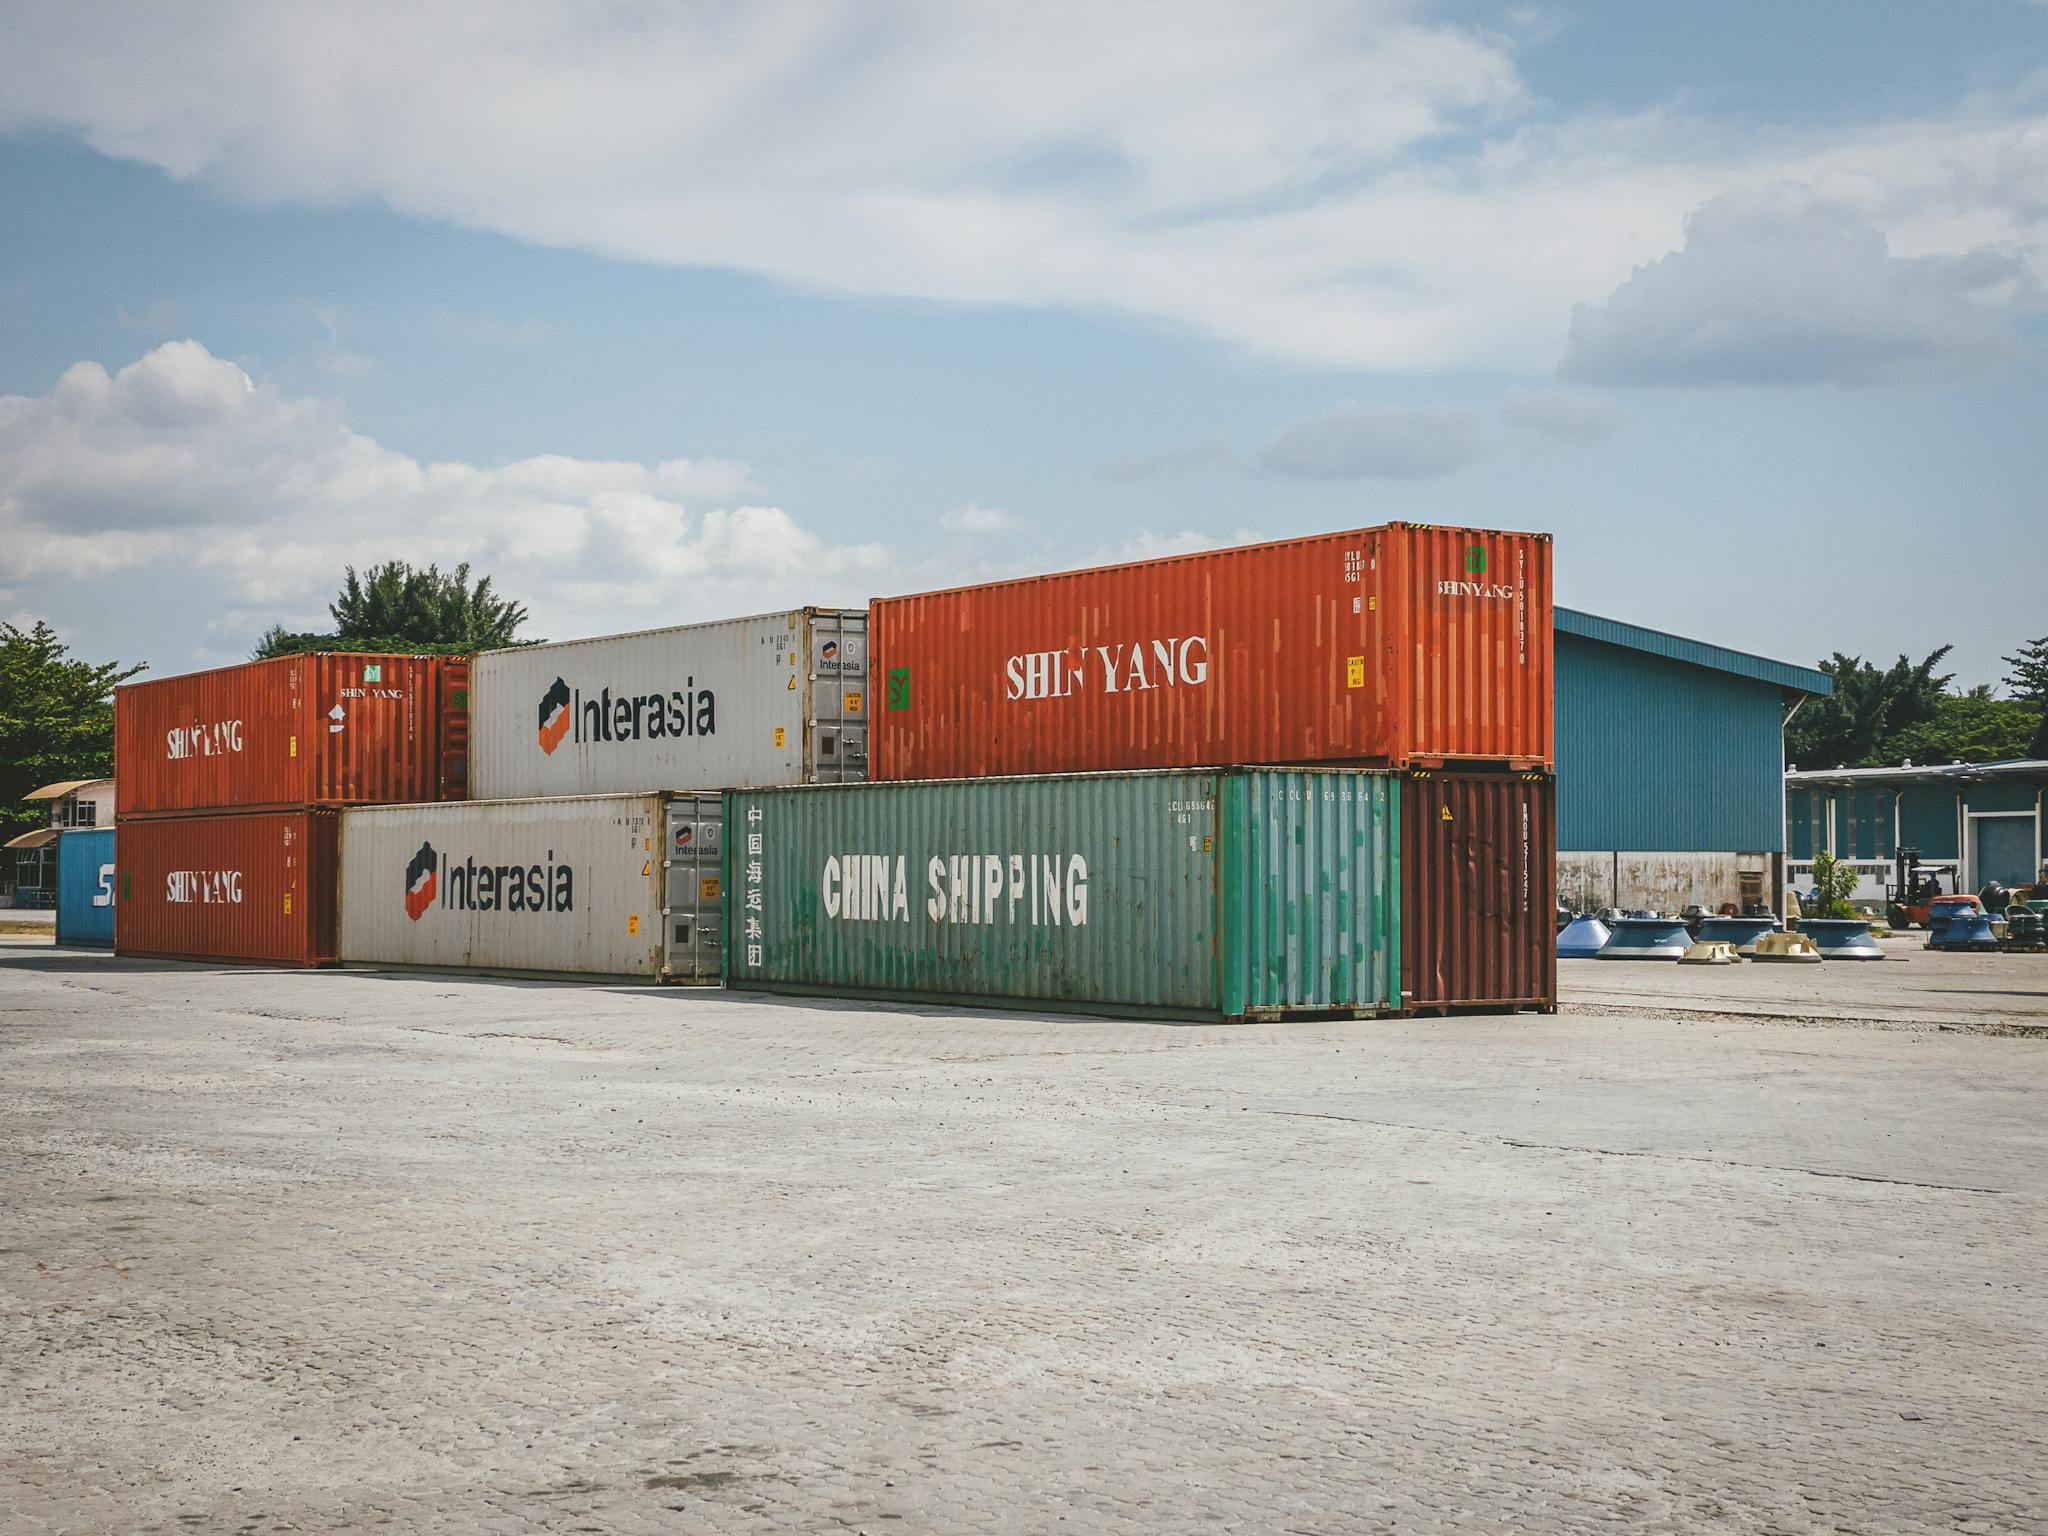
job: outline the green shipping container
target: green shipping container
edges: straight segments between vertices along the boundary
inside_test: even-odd
[[[725,982],[736,988],[1209,1019],[1271,1018],[1298,1013],[1382,1014],[1399,1010],[1399,781],[1386,775],[1344,770],[1258,770],[1153,772],[822,786],[727,793]]]

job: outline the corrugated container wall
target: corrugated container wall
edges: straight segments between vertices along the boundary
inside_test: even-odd
[[[57,840],[57,900],[55,916],[56,942],[61,945],[111,947],[114,937],[115,833],[112,827],[63,831]]]
[[[693,786],[740,787],[864,780],[867,776],[867,619],[865,613],[806,609],[742,619],[484,653],[476,657],[471,676],[471,792],[477,800],[620,793]]]
[[[664,795],[632,795],[350,809],[342,818],[340,951],[343,962],[655,978],[663,966],[663,819]]]
[[[882,697],[871,735],[872,777],[879,780],[1249,764],[1356,762],[1381,766],[1457,762],[1548,767],[1553,756],[1551,546],[1547,535],[1398,525],[876,601],[870,607],[872,660]]]
[[[118,826],[116,849],[118,876],[115,947],[118,954],[184,959],[317,965],[335,960],[336,813],[329,810],[133,820]]]
[[[1430,771],[1413,775],[1402,790],[1402,989],[1414,1009],[1496,1006],[1556,1007],[1555,912],[1555,781],[1545,775]]]
[[[432,800],[441,797],[443,713],[456,705],[440,657],[323,653],[280,658],[122,686],[115,695],[116,794],[118,818],[391,801]]]
[[[1398,1006],[1398,782],[1388,776],[1331,770],[1116,774],[737,792],[726,796],[726,978],[731,987],[908,997],[953,1002],[1216,1018],[1331,1011],[1376,1014]]]

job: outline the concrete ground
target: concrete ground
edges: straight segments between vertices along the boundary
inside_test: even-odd
[[[1583,963],[1567,968],[1565,1015],[1230,1029],[786,1002],[753,996],[348,973],[302,974],[120,962],[17,940],[0,959],[0,1531],[1533,1531],[2048,1531],[2048,1042],[1940,1027],[2048,1025],[2048,957],[1941,957],[1805,973]],[[1813,1028],[1790,1020],[1850,1016],[1877,1026]]]

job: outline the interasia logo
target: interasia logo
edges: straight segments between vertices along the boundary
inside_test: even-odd
[[[424,842],[408,866],[405,896],[405,909],[410,920],[417,922],[433,902],[438,890],[438,855],[430,843]]]
[[[587,695],[558,676],[539,702],[537,740],[542,752],[552,755],[565,738],[581,745],[711,735],[716,729],[714,693],[708,688],[699,689],[691,675],[680,690],[641,694],[615,693],[607,686]]]
[[[543,752],[551,755],[568,732],[573,718],[571,691],[565,681],[559,675],[542,699],[539,707],[538,740]]]
[[[433,907],[463,911],[553,913],[574,911],[574,867],[555,864],[553,849],[547,850],[545,862],[530,864],[479,864],[472,856],[458,863],[452,856],[445,859],[430,843],[424,842],[407,867],[404,897],[407,916],[416,923]]]

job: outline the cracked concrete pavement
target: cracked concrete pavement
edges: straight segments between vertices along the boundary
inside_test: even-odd
[[[792,1002],[708,992],[153,965],[0,946],[0,1531],[92,1531],[1099,1531],[2048,1530],[2046,1042],[1907,1027],[1806,1029],[1780,1022],[1568,1016],[1227,1028]],[[1936,985],[1943,968],[1897,966],[1839,986]],[[1676,986],[1646,973],[1604,987]]]

